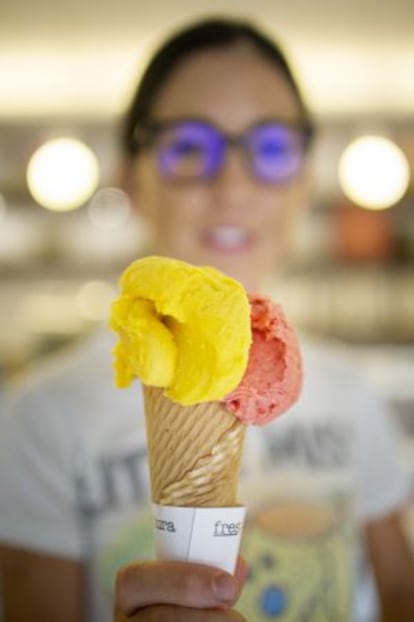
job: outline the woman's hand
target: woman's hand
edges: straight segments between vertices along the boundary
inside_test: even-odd
[[[135,621],[139,622],[152,621],[165,622],[243,622],[244,618],[237,612],[232,609],[239,595],[247,574],[247,567],[244,561],[239,557],[235,576],[221,570],[204,565],[181,562],[142,562],[127,566],[118,572],[116,583],[116,601],[115,622]]]

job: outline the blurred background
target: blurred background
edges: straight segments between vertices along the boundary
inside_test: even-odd
[[[404,427],[407,442],[403,450],[411,460],[414,435],[414,151],[414,3],[410,0],[312,0],[225,1],[159,0],[149,3],[138,0],[72,0],[71,4],[46,0],[16,0],[0,4],[0,369],[5,383],[14,383],[19,373],[48,353],[88,332],[105,319],[108,305],[115,292],[117,274],[146,246],[146,230],[117,185],[117,124],[148,54],[166,32],[197,16],[226,13],[254,19],[285,46],[320,126],[315,156],[315,205],[297,236],[291,262],[273,291],[299,326],[318,336],[335,340],[345,353],[360,365],[361,372],[386,397]]]

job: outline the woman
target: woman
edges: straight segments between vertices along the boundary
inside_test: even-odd
[[[250,25],[217,19],[192,26],[167,42],[153,58],[140,84],[124,126],[124,183],[135,205],[153,227],[153,252],[180,258],[197,264],[211,264],[243,282],[248,290],[259,289],[264,278],[280,263],[289,245],[289,238],[299,213],[308,205],[308,157],[313,128],[304,101],[282,53]],[[246,529],[245,549],[250,569],[239,608],[249,620],[283,616],[284,620],[350,620],[349,602],[352,591],[349,528],[356,513],[351,510],[356,502],[386,620],[413,620],[413,564],[399,527],[397,512],[407,493],[389,432],[391,430],[380,405],[359,388],[356,379],[335,362],[314,350],[305,354],[305,395],[284,421],[260,430],[252,430],[247,443],[242,490],[253,517]],[[18,610],[17,595],[26,619],[81,620],[81,582],[85,562],[93,559],[95,584],[105,585],[104,573],[130,559],[149,556],[143,519],[139,528],[129,534],[126,528],[127,516],[133,524],[144,504],[142,470],[136,467],[145,463],[144,430],[137,427],[136,398],[110,390],[109,381],[96,371],[107,356],[106,345],[84,351],[64,373],[53,373],[41,386],[23,397],[8,429],[8,447],[18,444],[17,454],[33,467],[29,475],[38,477],[31,487],[43,490],[46,505],[54,494],[54,506],[44,515],[44,503],[38,513],[50,528],[51,543],[39,520],[32,523],[31,537],[13,520],[18,511],[33,520],[33,513],[27,508],[20,477],[13,477],[13,495],[8,495],[8,529],[1,530],[2,540],[8,543],[6,551],[6,589],[11,592],[10,611]],[[235,579],[206,567],[176,563],[135,563],[117,575],[117,620],[240,620],[233,607],[246,575],[242,561]],[[36,463],[17,422],[25,421],[35,440],[39,437],[39,421],[48,425],[48,436],[38,440],[44,458]],[[25,567],[24,581],[13,583],[13,568]],[[36,578],[47,572],[48,588],[39,588]],[[104,610],[95,608],[96,619],[104,619]],[[61,605],[63,597],[71,608],[69,614]],[[6,464],[10,472],[16,448]],[[126,472],[134,486],[128,492]],[[379,460],[370,443],[378,446]],[[141,543],[131,556],[133,543]]]

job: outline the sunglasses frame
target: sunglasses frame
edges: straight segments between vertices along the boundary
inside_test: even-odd
[[[264,118],[247,127],[244,132],[236,134],[229,134],[208,119],[197,117],[186,117],[182,116],[164,120],[149,119],[146,122],[136,126],[133,133],[133,141],[134,153],[138,153],[140,150],[151,149],[161,133],[184,123],[196,123],[207,126],[216,132],[220,136],[227,147],[240,147],[246,152],[246,136],[256,129],[266,125],[270,125],[283,128],[297,132],[302,140],[303,155],[307,151],[314,135],[314,128],[313,124],[310,120],[306,119],[289,120],[277,118]],[[214,176],[181,178],[179,177],[166,177],[171,181],[184,183],[197,180],[206,179],[207,180]],[[283,183],[292,177],[290,176],[285,180],[266,180],[251,171],[254,177],[265,183]]]

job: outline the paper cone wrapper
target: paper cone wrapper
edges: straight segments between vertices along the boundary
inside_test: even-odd
[[[238,505],[237,496],[239,475],[245,432],[245,426],[217,402],[210,402],[184,407],[166,398],[160,388],[144,387],[145,412],[152,497],[154,506],[156,550],[159,559],[176,559],[210,564],[234,572],[241,536],[245,510]]]

